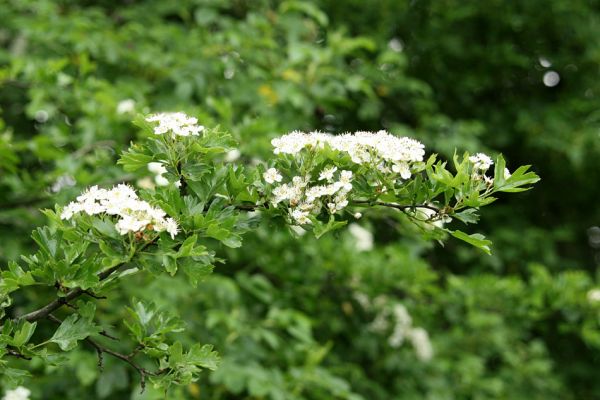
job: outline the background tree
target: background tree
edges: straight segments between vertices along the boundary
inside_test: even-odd
[[[245,237],[244,251],[217,246],[211,250],[228,261],[196,289],[186,284],[184,276],[133,277],[105,302],[98,301],[102,327],[119,326],[129,297],[156,304],[164,313],[180,313],[192,335],[180,339],[184,345],[212,342],[223,358],[220,368],[195,383],[169,392],[172,398],[418,398],[594,398],[599,388],[595,378],[599,354],[597,277],[599,238],[596,182],[599,174],[596,114],[598,3],[579,1],[529,1],[525,4],[444,2],[379,2],[155,1],[5,1],[0,8],[0,106],[3,120],[0,137],[0,255],[3,267],[36,249],[29,233],[45,220],[39,209],[66,204],[93,183],[107,188],[124,181],[137,185],[156,179],[151,171],[124,172],[114,164],[138,132],[128,123],[136,112],[186,110],[207,126],[220,125],[240,143],[240,151],[227,154],[230,160],[250,164],[271,155],[270,139],[295,129],[333,132],[386,129],[397,135],[412,135],[449,160],[455,150],[502,152],[510,165],[530,164],[543,179],[533,191],[502,198],[483,216],[479,228],[496,243],[492,257],[453,240],[443,249],[410,235],[413,225],[389,218],[384,209],[359,220],[347,230],[315,240],[307,234],[297,239],[268,225]],[[81,345],[69,356],[68,367],[53,369],[30,363],[34,377],[25,383],[34,398],[113,398],[139,396],[139,374],[107,356],[101,373],[94,350]],[[14,314],[23,315],[25,305],[44,304],[49,294],[30,290],[14,299]],[[423,336],[419,328],[427,331],[432,350],[429,354]],[[144,398],[163,396],[147,387]]]

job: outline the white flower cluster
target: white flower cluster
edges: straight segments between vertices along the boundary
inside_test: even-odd
[[[281,174],[274,168],[269,168],[263,175],[264,180],[268,183],[272,184],[276,182],[281,182],[282,178]]]
[[[469,157],[469,161],[474,164],[474,169],[483,172],[483,173],[489,169],[493,163],[492,159],[490,157],[483,153],[478,153],[474,155]]]
[[[69,220],[76,214],[83,212],[89,215],[105,214],[119,217],[115,227],[120,234],[124,235],[130,232],[141,232],[145,230],[152,230],[158,232],[167,231],[173,239],[178,232],[178,225],[173,218],[166,217],[166,213],[162,209],[152,206],[145,201],[139,199],[133,188],[125,184],[120,184],[109,190],[98,188],[98,186],[92,186],[81,195],[77,197],[77,201],[69,203],[63,210],[61,214],[61,219]]]
[[[169,182],[163,175],[168,172],[167,171],[167,170],[163,164],[164,163],[158,162],[150,162],[147,167],[150,172],[155,174],[155,178],[154,180],[157,186],[166,186],[170,183]]]
[[[392,332],[388,339],[388,344],[393,348],[398,348],[406,341],[410,342],[415,350],[415,353],[418,359],[424,362],[431,360],[433,356],[433,348],[428,334],[426,330],[420,327],[413,327],[412,318],[404,305],[396,302],[391,309],[388,307],[383,307],[381,311],[377,314],[375,319],[370,325],[370,329],[377,332],[384,332],[390,330],[390,322],[394,322],[391,326]],[[380,307],[387,302],[384,296],[375,299],[374,305]]]
[[[31,391],[25,387],[19,386],[18,387],[12,390],[8,390],[6,391],[4,396],[3,396],[2,400],[29,400],[30,394],[31,396]]]
[[[126,99],[121,101],[120,101],[117,106],[117,113],[119,114],[123,114],[134,113],[136,104],[135,100],[131,99]]]
[[[355,164],[371,164],[384,173],[399,173],[403,180],[411,178],[410,163],[423,161],[424,153],[424,145],[416,140],[405,137],[397,137],[385,131],[371,132],[357,132],[353,134],[333,135],[317,132],[305,133],[296,131],[272,140],[275,154],[298,154],[303,148],[314,149],[323,149],[326,145],[334,150],[347,153]]]
[[[147,167],[149,171],[155,174],[154,182],[159,186],[166,186],[170,184],[169,180],[164,177],[164,174],[167,173],[167,169],[162,162],[150,162]],[[182,181],[178,180],[173,184],[177,187],[181,187],[181,182]]]
[[[494,180],[491,178],[485,175],[486,171],[494,164],[492,159],[484,153],[478,153],[469,157],[469,161],[473,164],[473,168],[472,179],[477,180],[483,179],[487,185],[492,185]],[[511,174],[507,167],[503,170],[504,175],[504,179],[510,178]]]
[[[600,289],[594,288],[596,289],[592,289],[587,292],[587,300],[591,303],[600,303]]]
[[[342,210],[348,205],[348,201],[347,197],[352,188],[352,181],[353,175],[352,171],[346,170],[339,171],[339,178],[336,182],[333,175],[337,172],[337,167],[328,167],[321,172],[319,180],[325,180],[327,184],[311,186],[309,186],[309,178],[303,178],[299,176],[293,177],[292,181],[273,188],[271,202],[275,206],[284,201],[288,201],[290,206],[289,212],[293,220],[300,225],[308,224],[312,223],[309,217],[311,213],[318,214],[324,205],[332,214]],[[266,182],[270,184],[277,182],[281,182],[282,177],[278,171],[274,168],[270,168],[263,176]]]
[[[356,243],[356,250],[360,252],[373,250],[374,245],[374,241],[373,234],[368,230],[356,223],[352,223],[348,225],[348,231],[354,239]]]
[[[204,130],[204,126],[196,124],[198,123],[197,118],[188,116],[188,115],[182,112],[172,112],[170,113],[161,113],[153,114],[147,117],[145,121],[158,123],[154,128],[154,133],[158,135],[165,134],[169,132],[173,133],[173,137],[180,136],[197,136]]]

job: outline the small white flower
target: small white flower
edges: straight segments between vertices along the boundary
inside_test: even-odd
[[[309,212],[296,209],[291,214],[293,219],[300,225],[310,224],[311,222],[309,218],[308,219]]]
[[[420,361],[426,362],[431,360],[433,356],[433,348],[428,335],[427,331],[422,328],[412,328],[409,334],[409,338],[415,350],[417,357]]]
[[[587,292],[587,298],[590,303],[600,303],[600,289],[599,289],[595,288],[597,289],[592,289]]]
[[[162,175],[156,175],[154,180],[155,180],[156,185],[161,186],[165,186],[169,185],[169,180],[167,179]]]
[[[126,99],[121,101],[120,101],[117,106],[117,113],[119,114],[123,114],[130,113],[134,112],[136,103],[135,100],[131,99]]]
[[[408,163],[404,162],[402,162],[392,165],[392,171],[396,173],[399,173],[402,179],[406,179],[404,180],[410,179],[411,175],[410,167],[409,167]]]
[[[12,390],[7,390],[2,400],[29,400],[30,394],[31,396],[31,391],[28,389],[22,386],[18,386],[18,387]]]
[[[224,160],[227,162],[233,162],[240,158],[241,154],[240,150],[236,149],[235,149],[228,151],[225,155]]]
[[[149,171],[155,174],[160,175],[167,173],[167,170],[162,162],[149,162],[147,166]]]
[[[76,183],[74,177],[65,174],[61,176],[55,181],[51,187],[51,192],[56,193],[60,192],[63,188],[67,187],[71,187],[75,185]]]
[[[329,182],[331,182],[333,180],[333,176],[336,171],[337,171],[337,167],[333,166],[325,169],[321,172],[319,176],[319,180],[325,180]]]
[[[373,249],[374,245],[374,241],[372,233],[368,230],[355,223],[351,223],[348,227],[348,232],[352,235],[356,242],[356,249],[359,251],[369,251]]]
[[[508,168],[505,168],[504,171],[504,179],[509,179],[511,176],[511,174]]]
[[[297,225],[291,225],[290,228],[296,235],[300,236],[300,237],[305,235],[307,231],[305,230],[301,227]]]
[[[173,137],[180,136],[197,136],[204,130],[204,126],[200,125],[197,125],[198,120],[181,112],[173,112],[169,113],[160,113],[151,115],[146,118],[146,121],[159,123],[154,128],[154,134],[161,135],[171,131]]]
[[[179,231],[178,226],[176,222],[173,218],[167,218],[165,221],[165,229],[170,235],[173,240]]]
[[[360,219],[362,217],[362,213],[358,212],[354,213],[353,217],[356,219]]]
[[[282,177],[276,168],[269,168],[263,175],[264,180],[268,183],[272,184],[276,182],[281,182],[282,178]]]
[[[488,156],[483,153],[478,153],[474,155],[469,157],[469,161],[474,164],[474,169],[477,170],[484,172],[488,170],[493,163],[492,159]]]

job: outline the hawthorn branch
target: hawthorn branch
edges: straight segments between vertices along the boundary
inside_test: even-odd
[[[62,306],[84,294],[89,294],[90,291],[79,288],[75,288],[70,291],[63,297],[58,298],[41,308],[16,318],[17,321],[24,320],[31,322],[46,318],[51,313],[62,307]],[[129,262],[131,260],[127,260],[97,274],[99,281],[103,281]],[[149,246],[155,243],[157,239],[155,239],[147,243],[138,250],[141,252]]]
[[[383,202],[378,201],[372,202],[363,200],[361,201],[356,201],[352,203],[355,205],[367,205],[380,206],[397,209],[404,212],[411,209],[422,208],[431,210],[439,214],[440,209],[434,206],[429,205],[425,204],[421,204],[403,205],[395,203]]]
[[[439,214],[440,209],[434,206],[429,205],[425,204],[419,204],[403,205],[395,203],[383,202],[377,201],[359,200],[353,202],[352,205],[369,206],[380,206],[397,209],[404,212],[411,209],[422,208],[432,210]],[[254,205],[256,204],[243,204],[235,205],[235,209],[243,211],[254,211],[261,208],[268,208],[268,203]]]
[[[7,355],[26,360],[31,360],[31,358],[20,353],[19,351],[11,349],[12,348],[7,348]]]
[[[62,307],[62,306],[84,294],[86,291],[80,288],[75,288],[67,293],[64,297],[61,297],[49,303],[45,306],[37,310],[28,313],[17,318],[17,320],[24,320],[31,322],[46,318],[51,313]],[[114,272],[127,263],[123,262],[116,265],[98,274],[99,281],[105,280]]]
[[[133,352],[128,355],[123,354],[105,347],[89,337],[83,340],[96,350],[98,357],[98,366],[101,370],[103,367],[103,354],[107,354],[113,357],[121,360],[125,362],[135,369],[140,375],[141,394],[145,391],[146,379],[147,376],[158,376],[163,374],[168,371],[168,368],[160,369],[156,371],[151,371],[137,364],[133,359],[138,352]],[[58,324],[63,323],[60,319],[49,313],[46,318]]]

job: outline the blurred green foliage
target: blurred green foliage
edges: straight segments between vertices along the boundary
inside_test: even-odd
[[[414,136],[449,158],[455,149],[501,151],[511,165],[530,164],[543,180],[533,190],[498,202],[483,218],[481,228],[495,243],[493,256],[487,256],[455,240],[442,249],[405,236],[408,227],[392,225],[383,215],[356,221],[374,234],[374,249],[362,252],[350,231],[319,239],[295,236],[269,224],[247,237],[243,249],[214,248],[228,262],[195,289],[182,277],[134,276],[97,307],[103,326],[121,327],[129,296],[154,303],[163,310],[178,309],[188,327],[186,344],[213,343],[223,359],[221,367],[198,382],[169,392],[168,398],[215,399],[498,399],[599,398],[600,304],[587,293],[599,285],[600,225],[597,184],[600,180],[600,138],[598,132],[600,2],[559,0],[518,2],[402,1],[349,1],[184,0],[180,1],[2,0],[0,7],[0,262],[2,266],[33,249],[29,233],[45,220],[38,209],[68,202],[89,184],[109,185],[140,178],[123,172],[114,163],[136,134],[129,121],[136,112],[181,110],[198,116],[204,125],[221,125],[241,141],[241,161],[252,163],[270,153],[269,139],[295,129],[339,131],[387,129],[396,134]],[[110,358],[100,372],[94,351],[82,345],[69,358],[69,369],[30,364],[34,377],[26,382],[36,398],[165,398],[150,388],[140,396],[137,375]],[[401,303],[409,312],[414,326],[427,330],[434,352],[430,361],[420,359],[410,343],[390,346],[391,326],[373,330],[373,322]],[[27,304],[44,304],[46,294],[28,290],[15,300],[17,313]],[[546,86],[542,80],[552,70],[561,76],[557,86]]]

